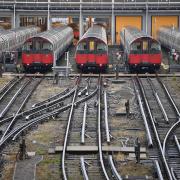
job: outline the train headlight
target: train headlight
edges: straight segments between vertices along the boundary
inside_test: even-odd
[[[102,64],[98,65],[101,67],[102,67]]]
[[[29,64],[26,65],[29,66]]]
[[[83,66],[83,64],[80,65]]]

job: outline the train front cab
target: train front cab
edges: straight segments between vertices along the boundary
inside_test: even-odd
[[[103,41],[96,38],[86,38],[88,39],[84,39],[78,43],[76,53],[75,59],[76,59],[77,68],[83,70],[93,69],[98,70],[104,70],[107,68],[108,60],[108,49],[107,44],[103,42]]]
[[[159,69],[161,64],[162,56],[161,51],[161,47],[158,41],[149,37],[143,37],[137,39],[130,44],[130,51],[128,54],[128,64],[130,71],[135,71],[133,70],[139,71],[144,69],[155,70],[155,71]]]
[[[25,42],[23,46],[22,59],[22,63],[25,69],[26,70],[31,69],[40,70],[49,69],[52,67],[53,63],[53,46],[50,42],[45,39],[41,38],[30,38]]]

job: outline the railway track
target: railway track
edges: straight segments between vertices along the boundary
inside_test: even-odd
[[[99,79],[92,80],[90,79],[87,80],[89,94],[90,92],[95,95],[88,99],[85,96],[86,102],[77,106],[75,101],[83,90],[79,90],[81,92],[74,92],[74,94],[71,105],[72,105],[68,116],[68,121],[64,140],[62,156],[62,162],[61,166],[63,179],[69,179],[73,178],[78,179],[115,179],[113,178],[121,179],[115,167],[112,155],[107,156],[103,154],[102,149],[103,132],[104,130],[102,127],[104,123],[103,118],[105,116],[107,121],[106,122],[106,133],[108,134],[107,138],[107,142],[110,142],[110,138],[108,124],[106,91],[103,95],[102,86],[102,81],[100,76]],[[68,146],[79,146],[79,148],[84,146],[85,148],[89,147],[90,148],[95,145],[98,146],[98,154],[92,152],[88,153],[89,149],[85,150],[81,154],[73,153],[73,154],[66,152]],[[80,84],[83,84],[82,79]],[[78,90],[79,84],[78,83],[77,90]],[[102,114],[105,113],[105,115]]]
[[[138,86],[139,90],[136,89],[137,94],[141,94],[142,99],[139,101],[143,101],[147,113],[145,115],[147,119],[147,128],[149,132],[148,137],[148,141],[151,142],[151,138],[157,140],[151,144],[152,148],[149,152],[150,159],[154,160],[155,167],[157,171],[158,177],[160,179],[169,179],[171,180],[176,179],[180,179],[179,169],[180,165],[179,150],[178,152],[179,144],[178,138],[180,138],[179,127],[180,129],[179,120],[180,122],[179,115],[179,111],[174,100],[171,95],[166,86],[161,80],[162,79],[158,78],[153,79],[147,78],[137,78],[136,81],[137,84],[134,86]]]
[[[122,165],[116,159],[114,154],[109,151],[106,153],[102,150],[103,146],[116,145],[119,139],[113,136],[119,127],[115,127],[111,124],[116,121],[111,119],[115,113],[113,106],[120,102],[120,96],[124,96],[123,91],[115,97],[114,92],[110,92],[107,85],[102,77],[96,78],[86,78],[79,76],[76,81],[75,85],[41,102],[34,104],[30,110],[24,110],[24,106],[35,86],[39,84],[39,80],[28,79],[23,81],[18,87],[22,87],[27,83],[22,92],[18,102],[19,106],[14,112],[14,116],[5,117],[0,120],[1,127],[4,127],[1,135],[0,146],[1,150],[8,142],[8,140],[16,140],[22,132],[26,132],[27,129],[47,119],[54,119],[59,116],[64,112],[65,117],[67,121],[66,131],[63,142],[63,148],[61,160],[62,179],[69,179],[73,178],[82,179],[125,179],[125,174],[121,175],[121,172],[116,164]],[[148,163],[151,161],[156,170],[159,179],[179,179],[179,169],[180,161],[179,156],[180,150],[179,141],[180,135],[179,131],[180,123],[179,117],[180,113],[174,99],[161,79],[157,78],[137,78],[134,80],[135,90],[129,88],[130,93],[133,98],[135,92],[138,98],[141,109],[141,114],[145,114],[140,119],[146,121],[147,142],[149,147],[148,152],[149,159]],[[69,152],[67,147],[82,147],[84,150],[76,152]],[[133,146],[134,140],[127,140],[119,141],[122,145]],[[131,112],[130,116],[136,119],[135,116],[139,116],[139,112]],[[98,147],[98,151],[94,151],[86,148],[91,148]],[[125,99],[131,96],[126,94],[128,90],[123,90],[126,95]],[[11,115],[13,109],[13,105],[9,111]],[[144,177],[133,177],[135,179]],[[28,91],[29,87],[31,87],[31,91]],[[132,126],[132,130],[137,129]],[[122,113],[121,116],[127,115]],[[136,128],[141,130],[142,127]],[[114,91],[118,93],[119,91]]]
[[[0,143],[0,147],[1,149],[6,142],[10,139],[14,140],[23,132],[30,127],[42,121],[51,117],[51,118],[55,118],[56,115],[70,108],[70,104],[68,104],[68,99],[72,94],[74,90],[73,88],[70,92],[69,89],[67,89],[60,93],[47,99],[44,101],[33,105],[32,109],[23,111],[22,110],[25,104],[34,90],[40,82],[42,79],[38,80],[33,81],[34,85],[30,83],[31,87],[32,88],[28,89],[28,94],[26,91],[26,96],[22,103],[20,104],[20,108],[17,110],[15,114],[6,118],[0,120],[1,127],[3,127],[2,135]],[[63,103],[63,99],[64,101],[66,98],[66,103]]]

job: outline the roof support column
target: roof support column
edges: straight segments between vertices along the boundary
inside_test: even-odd
[[[111,22],[111,40],[113,46],[115,43],[115,21],[114,8],[114,0],[112,0],[112,9]]]
[[[179,32],[180,30],[180,14],[179,17],[179,24],[178,22],[179,26]]]
[[[11,21],[11,28],[16,28],[16,4],[14,2],[14,7],[13,11],[14,9],[13,14],[13,19]]]
[[[146,20],[145,24],[146,22],[146,26],[145,31],[147,35],[148,33],[148,4],[146,2]]]
[[[83,22],[82,8],[82,0],[80,0],[80,10],[79,21],[79,25],[80,39],[82,37],[84,32],[82,31],[84,31]]]
[[[20,26],[20,15],[16,13],[15,16],[15,20],[14,18],[15,23],[14,27],[17,28],[21,27]]]
[[[47,30],[50,30],[51,27],[50,22],[50,0],[48,0],[48,9],[47,22]]]

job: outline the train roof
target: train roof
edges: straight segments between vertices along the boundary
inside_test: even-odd
[[[170,26],[172,27],[168,26],[163,26],[159,28],[158,32],[164,32],[164,33],[172,35],[172,34],[179,38],[180,38],[180,32],[177,28]]]
[[[90,38],[96,38],[102,41],[106,44],[107,44],[107,40],[106,31],[104,27],[97,25],[93,25],[95,26],[90,27],[88,30],[82,37],[79,41],[78,44],[85,39]]]
[[[54,28],[50,30],[40,33],[26,40],[29,41],[30,39],[37,38],[41,38],[47,41],[53,45],[55,44],[62,39],[63,39],[64,35],[70,32],[70,31],[73,32],[72,28],[67,26],[63,26],[63,27]]]
[[[159,41],[158,41],[152,37],[153,36],[148,35],[142,31],[141,31],[137,28],[129,26],[126,27],[122,30],[120,34],[122,35],[120,36],[124,38],[124,29],[125,31],[125,37],[126,43],[130,44],[129,45],[136,41],[136,40],[144,38],[151,39],[159,44],[160,44]]]
[[[9,39],[11,37],[18,36],[16,35],[21,35],[22,33],[26,34],[27,31],[28,33],[31,32],[38,31],[39,29],[38,27],[34,26],[29,26],[27,27],[22,27],[6,30],[0,30],[0,38],[4,38]]]

